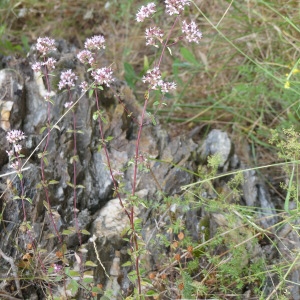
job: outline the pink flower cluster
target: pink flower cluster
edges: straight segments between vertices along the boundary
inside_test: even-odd
[[[143,6],[141,7],[136,15],[136,18],[137,22],[143,22],[145,18],[147,18],[154,14],[156,12],[155,7],[156,6],[155,3],[150,3],[146,6]]]
[[[167,14],[171,15],[175,14],[179,15],[184,9],[184,8],[186,5],[190,5],[190,0],[165,0],[166,8],[166,10]]]
[[[79,78],[74,74],[76,73],[73,73],[71,69],[61,73],[59,85],[58,84],[59,90],[60,90],[64,88],[70,89],[70,88],[75,86],[75,81]]]
[[[7,133],[6,138],[9,143],[14,144],[26,138],[24,134],[21,130],[12,130]]]
[[[182,32],[186,34],[186,39],[190,42],[200,43],[199,42],[202,37],[202,33],[197,29],[197,27],[196,23],[192,21],[190,24],[186,24],[188,23],[185,21],[183,21],[182,24]]]
[[[202,33],[197,29],[197,25],[192,21],[189,25],[186,21],[182,21],[182,32],[188,42],[193,42],[198,43],[202,37]],[[180,15],[183,11],[185,7],[190,5],[191,1],[189,0],[165,0],[166,13],[169,15]],[[155,41],[158,40],[162,45],[163,41],[163,33],[161,29],[155,26],[146,29],[145,31],[146,45],[152,45],[157,47]],[[149,3],[149,4],[140,8],[136,15],[137,22],[143,22],[147,18],[151,16],[156,12],[154,3]]]
[[[93,65],[93,64],[95,61],[94,57],[92,52],[88,50],[82,50],[82,51],[78,53],[77,57],[81,63],[85,64],[87,63],[91,65]]]
[[[155,69],[149,70],[148,70],[146,75],[144,77],[143,75],[142,81],[149,84],[149,89],[151,89],[156,90],[160,88],[162,92],[162,93],[166,93],[170,91],[171,90],[175,90],[176,88],[176,83],[172,82],[166,82],[162,80],[161,73],[158,67],[153,68]]]
[[[24,134],[25,133],[20,130],[12,130],[7,133],[6,138],[9,143],[12,144],[12,149],[8,151],[6,151],[11,162],[10,162],[10,167],[14,169],[15,170],[19,170],[21,166],[21,162],[18,160],[17,160],[14,162],[12,162],[12,161],[16,159],[14,156],[16,152],[17,156],[18,157],[22,149],[22,147],[18,142],[25,139],[26,138]]]
[[[96,36],[87,39],[84,45],[85,48],[92,51],[94,50],[98,50],[102,48],[105,49],[105,39],[104,37],[100,35],[101,36]]]
[[[96,64],[95,56],[94,55],[93,51],[101,49],[105,49],[105,40],[103,36],[94,36],[94,37],[87,39],[84,45],[85,48],[86,49],[78,53],[77,57],[81,63],[88,64],[93,68],[95,68]],[[113,73],[111,68],[109,67],[106,67],[102,68],[94,69],[91,74],[97,84],[101,85],[104,84],[108,86],[109,87],[111,82],[114,81],[112,74]],[[88,85],[86,82],[82,82],[80,86],[83,92],[87,91],[88,87]]]
[[[49,71],[51,71],[55,69],[56,60],[55,59],[50,57],[51,58],[49,58],[44,62],[37,62],[32,65],[32,67],[33,71],[38,72],[40,72],[42,68],[42,66],[43,66],[47,67]]]
[[[115,80],[114,79],[112,76],[113,71],[112,70],[110,67],[105,67],[103,68],[97,69],[93,71],[92,72],[91,74],[94,79],[96,83],[100,85],[105,84],[109,87],[111,82]]]
[[[66,102],[64,105],[64,107],[68,109],[69,108],[73,105],[74,102],[72,101],[68,101],[70,102]]]
[[[45,55],[52,51],[55,51],[56,49],[55,44],[55,40],[48,37],[43,37],[45,38],[38,38],[36,47],[39,52],[43,54],[41,55]]]
[[[154,27],[147,28],[145,31],[146,43],[146,45],[152,45],[156,47],[157,47],[155,40],[158,40],[161,44],[163,41],[162,39],[163,35],[163,31],[158,27],[154,26]]]

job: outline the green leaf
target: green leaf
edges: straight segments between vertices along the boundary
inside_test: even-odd
[[[71,281],[67,287],[67,289],[70,289],[72,293],[72,294],[76,294],[77,290],[78,292],[79,285],[75,280],[71,280]]]
[[[93,263],[95,262],[90,261],[86,261],[85,264],[85,266],[96,267],[97,267],[97,264]]]
[[[63,276],[59,275],[60,276],[56,276],[54,279],[55,282],[58,282],[62,280],[63,278]],[[60,298],[59,298],[60,300],[62,299]]]
[[[74,270],[70,270],[69,275],[73,277],[77,277],[80,276],[80,272]]]
[[[90,235],[90,232],[84,229],[83,228],[80,232],[85,235]]]
[[[65,235],[70,235],[74,233],[73,231],[66,229],[64,230],[63,230],[62,234]]]
[[[114,137],[112,136],[108,136],[106,139],[107,143],[108,142],[114,139]]]
[[[39,132],[41,135],[45,130],[46,129],[48,128],[44,126],[44,127],[41,128]]]
[[[93,113],[93,120],[97,120],[99,116],[99,112],[97,111]]]
[[[77,155],[73,156],[70,158],[70,160],[71,165],[74,161],[77,162],[79,161],[79,156]]]
[[[92,292],[98,293],[102,293],[104,291],[98,287],[93,287],[92,290]]]
[[[86,283],[91,283],[95,280],[94,279],[89,277],[85,277],[84,279],[83,277],[83,282]]]
[[[26,197],[25,200],[27,200],[31,205],[32,203],[32,199],[28,197]]]
[[[53,125],[53,129],[54,128],[58,130],[61,131],[60,127],[57,125]]]
[[[60,182],[55,180],[50,180],[49,183],[51,185],[57,184]]]
[[[43,160],[46,166],[50,165],[49,164],[48,159],[45,157],[43,157]]]
[[[144,69],[145,71],[149,69],[149,61],[147,56],[145,54],[144,57]]]
[[[67,181],[67,185],[73,188],[74,188],[74,185],[72,183],[68,182]]]
[[[90,89],[88,92],[88,97],[91,98],[93,94],[94,90],[93,92],[93,89]]]
[[[122,263],[122,267],[132,266],[132,262],[130,261],[125,262],[123,265]]]
[[[198,61],[192,53],[193,52],[191,52],[186,48],[182,47],[180,50],[181,54],[185,60],[192,64],[192,65],[199,66],[199,62]]]
[[[23,36],[22,34],[21,39],[25,52],[28,53],[30,50],[30,45],[29,47],[28,37],[24,35]]]
[[[152,290],[148,290],[146,293],[147,296],[158,296],[159,295],[156,291]]]
[[[133,89],[135,88],[135,84],[137,79],[139,78],[136,74],[132,65],[126,62],[124,62],[124,66],[125,74],[124,76],[126,81],[130,88],[131,87]]]
[[[46,202],[44,199],[43,204],[47,211],[50,211],[50,208],[47,202],[47,200]]]
[[[19,196],[15,196],[14,195],[13,200],[16,200],[21,199]]]
[[[50,234],[47,234],[46,239],[50,239],[55,237],[56,236],[52,233],[48,233]]]
[[[82,185],[76,185],[76,188],[79,188],[84,189],[86,187]]]

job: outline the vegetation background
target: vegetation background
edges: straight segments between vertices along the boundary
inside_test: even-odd
[[[164,70],[173,76],[179,87],[176,94],[170,98],[167,107],[158,112],[161,119],[173,135],[187,132],[197,127],[203,136],[213,128],[218,128],[229,133],[236,146],[236,152],[243,161],[254,168],[265,165],[275,166],[263,169],[260,174],[274,192],[281,197],[283,203],[287,200],[286,191],[280,184],[286,177],[286,173],[278,165],[278,147],[269,142],[272,136],[271,129],[276,129],[279,135],[277,142],[290,138],[282,129],[292,127],[299,132],[300,76],[299,64],[300,60],[300,1],[225,0],[195,1],[197,6],[192,5],[184,12],[196,21],[203,34],[202,43],[187,47],[183,42],[177,49],[173,56],[169,55],[164,62]],[[22,0],[1,0],[0,5],[0,58],[8,55],[25,56],[38,37],[49,36],[56,39],[64,39],[83,49],[83,42],[88,37],[100,34],[105,36],[107,61],[113,62],[115,76],[126,81],[137,97],[143,101],[144,87],[140,84],[140,80],[145,71],[145,62],[154,60],[157,53],[144,46],[144,27],[135,21],[135,13],[145,1],[123,0],[72,0],[50,1]],[[165,21],[162,12],[155,16],[157,22],[163,27]],[[298,157],[296,151],[293,157],[282,156],[280,160],[284,162]]]

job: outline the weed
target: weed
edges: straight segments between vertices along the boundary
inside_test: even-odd
[[[220,159],[217,155],[208,158],[206,166],[200,166],[196,175],[202,180],[185,187],[182,195],[169,197],[162,193],[149,204],[136,195],[138,180],[146,172],[150,172],[156,185],[161,187],[150,167],[147,154],[141,151],[141,138],[148,119],[156,126],[158,116],[168,116],[168,121],[176,119],[189,126],[195,123],[218,124],[251,140],[253,157],[262,149],[275,149],[268,144],[269,128],[278,124],[282,127],[299,120],[299,98],[297,49],[291,39],[292,33],[300,31],[289,18],[284,17],[286,6],[259,1],[249,4],[255,6],[255,19],[246,6],[232,1],[214,15],[207,9],[188,0],[180,1],[166,1],[162,10],[154,2],[140,7],[135,20],[140,23],[149,18],[153,24],[145,30],[145,43],[149,50],[144,50],[140,59],[133,55],[135,47],[129,40],[132,18],[129,13],[134,7],[134,1],[119,4],[115,1],[107,2],[108,9],[120,8],[114,19],[125,23],[124,33],[126,37],[120,55],[112,51],[111,56],[120,57],[126,82],[142,100],[143,106],[139,116],[128,109],[115,89],[113,73],[120,62],[104,67],[99,65],[98,56],[107,45],[102,34],[85,40],[84,49],[76,58],[87,67],[86,76],[90,81],[81,83],[82,95],[86,93],[95,101],[96,110],[92,117],[98,127],[98,150],[105,154],[105,164],[112,180],[113,192],[128,219],[124,240],[128,245],[130,260],[122,266],[130,269],[127,275],[134,289],[127,294],[128,298],[199,298],[242,299],[250,294],[258,299],[270,299],[276,294],[277,299],[287,299],[294,283],[289,278],[300,259],[290,242],[298,240],[298,164],[299,132],[292,128],[283,130],[284,140],[277,130],[269,142],[280,150],[279,158],[289,179],[280,185],[284,195],[284,211],[278,210],[279,223],[268,228],[258,225],[262,216],[258,208],[241,206],[244,170],[218,175]],[[44,205],[52,232],[47,238],[59,240],[59,251],[47,253],[40,246],[27,212],[33,201],[26,195],[22,147],[18,143],[26,137],[20,130],[9,131],[7,138],[13,148],[9,151],[10,165],[17,174],[19,187],[14,190],[14,201],[21,202],[23,214],[22,228],[28,239],[27,248],[20,261],[16,262],[1,250],[0,255],[11,267],[18,295],[27,292],[28,286],[36,284],[48,299],[82,297],[96,298],[100,293],[109,300],[122,294],[111,289],[104,292],[100,284],[96,284],[93,269],[100,265],[109,281],[114,282],[99,255],[95,236],[90,238],[96,257],[96,262],[85,260],[86,246],[82,240],[91,233],[81,227],[78,218],[78,195],[85,187],[77,181],[79,158],[77,144],[78,135],[84,134],[78,127],[76,106],[83,96],[75,99],[76,93],[73,89],[78,78],[72,70],[63,70],[58,85],[68,96],[65,114],[55,121],[53,91],[56,61],[50,52],[55,51],[55,41],[49,38],[39,38],[36,48],[40,60],[32,65],[33,69],[46,83],[47,120],[40,132],[43,136],[39,154],[41,174],[40,192],[45,198]],[[73,179],[66,182],[73,194],[73,225],[61,230],[60,214],[52,208],[51,187],[59,183],[58,178],[47,178],[49,144],[54,130],[60,130],[58,123],[69,111],[72,116],[71,126],[66,133],[72,139],[73,153],[68,159],[72,167]],[[137,130],[135,153],[125,170],[118,170],[111,160],[109,150],[114,137],[105,135],[104,128],[109,122],[99,97],[105,88],[111,88]],[[28,41],[25,35],[17,43],[7,40],[8,26],[2,25],[0,29],[1,46],[3,53],[28,51]],[[135,217],[139,205],[149,209],[151,205],[156,225],[149,237],[145,238],[143,230],[144,220]],[[34,10],[28,10],[27,4],[37,5],[32,1],[2,2],[0,8],[7,6],[9,12],[22,18],[22,8],[28,15],[37,15]],[[206,53],[197,46],[202,36],[195,23],[204,19],[218,35],[211,38],[210,43],[204,42]],[[199,236],[195,237],[189,227],[187,213],[200,211]],[[258,250],[258,244],[265,243],[274,250],[278,265]],[[274,44],[261,36],[270,23],[273,33],[279,33],[280,37]],[[123,171],[132,170],[132,189],[128,191],[122,181]],[[73,13],[66,0],[58,5],[59,17]],[[77,236],[78,249],[73,253],[67,249],[66,240],[72,236]],[[283,21],[277,24],[263,15],[267,9]],[[146,260],[149,255],[156,261],[156,269],[149,273]],[[194,43],[192,48],[174,47],[185,39]],[[204,97],[203,103],[185,103],[187,98]],[[47,17],[48,4],[40,3],[39,12]],[[276,57],[276,47],[282,49],[281,53],[290,53],[285,57]],[[235,50],[235,54],[229,51],[220,37]],[[34,27],[39,26],[40,19],[31,18]],[[235,23],[225,22],[230,12]],[[178,95],[173,95],[178,86],[183,87]],[[182,19],[194,14],[194,21]],[[171,18],[162,21],[165,12]],[[218,16],[217,22],[213,22],[210,16]],[[83,27],[88,27],[88,21],[82,21]],[[18,32],[22,29],[15,25],[14,29]],[[160,21],[165,27],[156,27]],[[270,168],[266,165],[255,170]],[[21,252],[16,243],[15,250]],[[67,19],[64,24],[72,25]],[[202,109],[195,115],[195,109]],[[93,7],[88,12],[93,15]]]

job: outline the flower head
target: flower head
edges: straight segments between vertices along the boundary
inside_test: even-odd
[[[88,89],[88,83],[85,81],[83,81],[79,86],[81,89],[84,94]]]
[[[158,67],[153,68],[155,69],[149,70],[148,70],[146,75],[144,76],[143,76],[142,80],[144,83],[148,82],[149,84],[149,88],[154,90],[159,89],[157,88],[163,84],[163,82],[161,77],[161,73]]]
[[[114,79],[112,76],[113,71],[112,70],[110,67],[105,67],[103,68],[94,70],[91,74],[97,84],[101,84],[99,85],[105,84],[109,87],[111,82],[115,80]]]
[[[64,107],[68,109],[69,108],[73,105],[73,101],[69,101],[71,102],[66,102],[64,105]]]
[[[21,162],[17,160],[13,162],[11,162],[9,167],[13,169],[18,171],[19,170],[21,169]]]
[[[36,47],[39,52],[43,54],[41,55],[45,55],[51,51],[55,51],[56,49],[55,44],[55,40],[48,37],[43,37],[45,38],[38,38]]]
[[[190,42],[200,43],[199,42],[202,37],[202,33],[197,29],[197,27],[196,23],[192,21],[190,24],[186,24],[188,23],[185,21],[183,21],[182,24],[182,32],[186,34],[186,39]]]
[[[43,64],[41,62],[37,62],[33,64],[32,67],[32,68],[34,72],[38,72],[41,71],[41,68]]]
[[[102,48],[105,49],[105,38],[103,36],[99,35],[100,36],[96,36],[87,39],[84,45],[85,48],[91,50],[98,50]]]
[[[74,81],[78,79],[78,77],[71,71],[73,70],[68,70],[66,71],[61,73],[59,85],[59,89],[63,89],[64,87],[69,88],[74,87],[75,85]]]
[[[48,70],[50,71],[55,69],[56,60],[55,59],[50,57],[51,58],[46,59],[48,60],[44,62],[43,65],[47,66]]]
[[[58,264],[53,264],[53,268],[55,273],[58,273],[62,270],[63,266]]]
[[[155,43],[155,40],[159,40],[160,43],[162,43],[163,32],[160,28],[155,26],[156,27],[151,27],[146,29],[145,32],[146,41],[146,45],[150,45],[157,46]]]
[[[167,14],[171,15],[176,14],[178,15],[179,14],[184,10],[185,5],[190,5],[190,0],[165,0],[166,10]]]
[[[143,76],[142,80],[144,83],[148,82],[149,84],[149,89],[151,89],[156,90],[160,88],[162,93],[166,93],[172,90],[176,89],[176,84],[173,82],[166,82],[162,80],[161,73],[158,67],[153,68],[155,69],[149,70],[148,70],[146,75],[144,76]]]
[[[81,63],[89,63],[91,66],[94,62],[94,60],[93,53],[91,51],[87,50],[82,50],[84,51],[79,52],[77,56],[77,57]]]
[[[25,137],[24,132],[23,132],[20,130],[12,130],[7,133],[6,138],[9,143],[16,144],[17,142],[22,140],[26,138]]]
[[[148,4],[147,6],[143,6],[141,7],[136,15],[136,18],[137,22],[143,22],[145,18],[147,18],[149,17],[156,12],[155,7],[156,6],[155,3],[151,3],[153,2],[149,3]]]
[[[176,83],[174,82],[163,82],[162,86],[161,84],[161,89],[162,93],[167,93],[171,90],[175,90],[176,88]]]
[[[14,149],[16,153],[20,153],[21,149],[22,151],[22,146],[19,144],[14,144]]]

